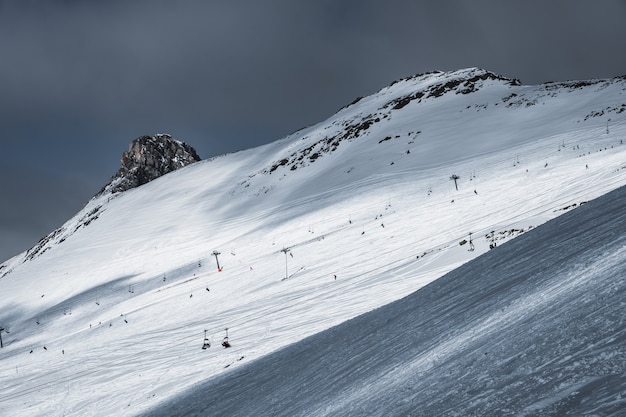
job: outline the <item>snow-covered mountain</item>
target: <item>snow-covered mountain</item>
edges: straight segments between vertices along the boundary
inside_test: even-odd
[[[541,271],[565,253],[559,244],[527,235],[534,248],[501,244],[626,183],[625,78],[527,86],[477,68],[445,73],[427,73],[401,80],[368,97],[360,98],[325,121],[265,146],[194,163],[126,192],[97,194],[79,213],[33,249],[0,264],[0,331],[4,345],[0,352],[0,400],[7,415],[136,415],[159,405],[166,411],[174,398],[206,381],[222,381],[268,363],[271,353],[292,344],[276,356],[299,352],[317,345],[306,338],[406,296],[482,254],[487,255],[463,266],[473,285],[449,285],[461,279],[454,275],[409,297],[425,304],[404,319],[415,323],[434,342],[457,336],[470,341],[490,337],[491,321],[467,334],[465,325],[441,309],[450,296],[456,305],[471,300],[478,308],[498,323],[495,306],[502,309],[506,323],[522,323],[533,294],[548,283],[537,278],[516,292],[513,282],[524,277],[507,274],[483,277],[477,270],[499,267],[508,272],[516,255]],[[351,364],[371,381],[392,379],[403,366],[419,371],[402,375],[416,379],[423,372],[405,356],[382,349],[380,354],[356,355]],[[358,388],[341,381],[341,395],[301,412],[361,415],[356,403],[385,391],[379,382],[363,389],[364,380],[355,377]],[[540,390],[543,375],[532,374],[534,408],[526,414],[539,413],[554,395]],[[373,334],[350,328],[352,321],[319,336],[346,329],[345,337],[390,338],[384,325]],[[256,388],[266,393],[267,409],[280,410],[282,402],[272,402],[281,385],[258,379]],[[497,392],[499,388],[474,381],[465,393],[475,401]],[[487,382],[490,366],[501,367],[504,362],[484,360],[458,376],[480,375]],[[510,373],[522,372],[521,348],[510,345]],[[434,353],[446,358],[446,370],[468,364],[444,348]],[[416,409],[399,407],[397,415],[420,414],[426,405],[410,400]],[[576,219],[548,235],[567,241],[566,227],[576,228]],[[393,393],[394,403],[412,397],[410,385]],[[610,348],[591,350],[610,356],[623,367],[623,357]],[[437,395],[437,372],[429,370],[430,396]],[[231,415],[246,415],[246,407],[236,410],[237,396],[231,395]],[[378,321],[386,314],[384,309],[355,320]],[[576,392],[571,378],[562,377],[562,392]],[[437,408],[444,415],[466,415],[460,405],[453,409]],[[333,385],[315,367],[308,377]],[[521,398],[511,410],[512,414],[531,404]],[[225,350],[219,345],[227,331],[232,347]],[[617,245],[611,253],[611,260],[624,258]],[[341,367],[330,354],[324,367]],[[327,394],[302,387],[303,396]],[[616,232],[624,232],[623,217],[617,217]],[[538,341],[545,329],[540,326],[532,329]],[[506,407],[500,403],[486,401],[481,407]],[[371,415],[395,415],[374,407]],[[393,368],[380,367],[374,363],[389,360]],[[563,362],[544,363],[547,372]],[[585,313],[584,300],[571,300]],[[610,334],[594,343],[612,343]],[[578,251],[567,256],[576,265]],[[428,314],[428,323],[412,316]],[[452,379],[441,378],[443,391]],[[509,312],[498,296],[512,304]],[[563,268],[557,276],[575,274]],[[205,337],[212,347],[202,350]]]
[[[626,304],[626,187],[620,188],[460,267],[411,295],[351,320],[191,388],[187,393],[157,406],[145,415],[156,416],[374,416],[623,416],[626,412],[626,325],[623,309]]]

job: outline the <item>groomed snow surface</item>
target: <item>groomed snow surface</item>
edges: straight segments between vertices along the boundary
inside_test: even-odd
[[[407,297],[353,319],[190,389],[188,393],[156,407],[149,416],[471,416],[623,416],[626,412],[626,316],[626,187],[622,187],[462,266]]]
[[[626,82],[620,79],[565,85],[517,86],[480,76],[472,92],[417,98],[416,93],[485,74],[479,69],[430,74],[403,80],[338,112],[328,120],[268,145],[193,164],[131,191],[97,197],[37,248],[0,264],[0,332],[4,346],[0,351],[0,416],[252,415],[377,415],[381,416],[556,415],[621,415],[626,387],[624,376],[624,190],[596,199],[626,184]],[[232,348],[219,346],[227,331]],[[408,97],[400,108],[385,104]],[[203,350],[205,332],[212,347]]]

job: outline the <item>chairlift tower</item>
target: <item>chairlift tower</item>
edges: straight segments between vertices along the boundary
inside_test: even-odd
[[[218,272],[221,272],[221,268],[219,264],[218,256],[221,253],[216,250],[215,249],[212,253],[213,256],[215,256],[217,265],[217,268]]]
[[[472,240],[471,235],[472,237],[472,232],[469,232],[469,247],[468,251],[474,251],[475,249],[475,247]]]
[[[458,191],[458,187],[457,180],[461,177],[455,174],[454,174],[449,178],[454,181],[456,190]]]
[[[288,279],[288,266],[287,255],[290,251],[290,249],[288,248],[284,248],[280,251],[283,252],[285,255],[285,280]]]

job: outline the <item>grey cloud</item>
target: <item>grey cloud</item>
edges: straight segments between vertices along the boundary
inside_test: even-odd
[[[3,195],[0,207],[0,255],[0,263],[10,257],[30,248],[43,236],[61,225],[84,206],[90,196],[95,194],[94,185],[80,178],[71,178],[64,176],[54,176],[47,173],[21,167],[4,165],[0,169],[0,189]]]

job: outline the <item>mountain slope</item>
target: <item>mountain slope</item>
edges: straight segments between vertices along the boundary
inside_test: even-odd
[[[261,147],[198,162],[125,192],[98,194],[85,208],[34,249],[0,264],[0,324],[5,347],[0,350],[0,376],[7,387],[0,395],[4,411],[22,415],[133,415],[199,383],[409,294],[493,247],[626,183],[624,78],[528,86],[474,68],[446,73],[423,74],[400,81],[350,105],[323,122]],[[218,348],[227,327],[233,348]],[[202,351],[204,332],[213,346]]]
[[[407,297],[348,321],[191,389],[188,393],[156,407],[149,416],[265,415],[280,416],[537,416],[587,415],[622,416],[626,406],[626,322],[622,310],[626,303],[626,187],[622,187],[462,266]]]

